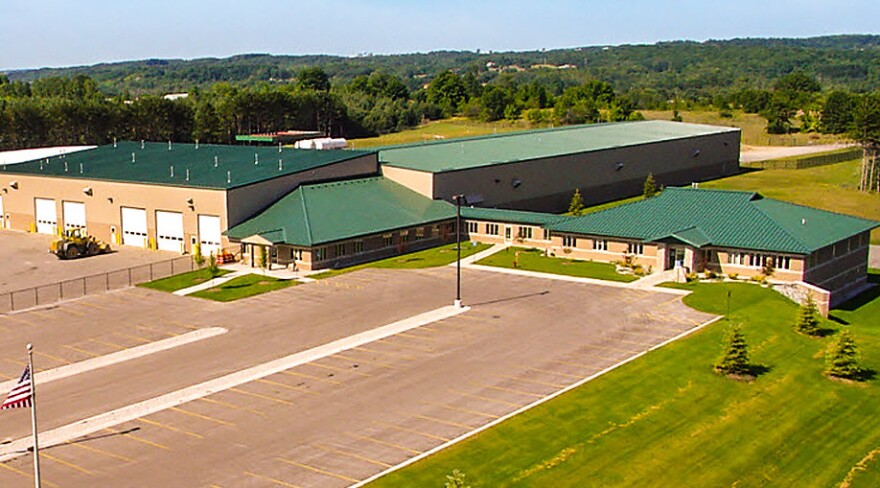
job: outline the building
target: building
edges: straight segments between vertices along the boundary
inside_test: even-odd
[[[229,244],[222,231],[252,217],[304,183],[336,180],[378,174],[377,153],[365,151],[308,151],[283,148],[186,144],[122,142],[97,148],[0,167],[0,210],[4,227],[53,235],[65,229],[85,228],[89,234],[112,243],[181,252],[193,252],[197,243],[205,255]]]
[[[642,121],[619,123],[584,125],[384,148],[380,152],[383,174],[388,178],[411,188],[428,197],[452,201],[452,195],[465,194],[469,203],[478,206],[562,213],[566,209],[576,188],[580,189],[588,205],[640,194],[649,172],[662,185],[673,186],[711,179],[735,173],[739,169],[740,129],[662,121]]]
[[[772,272],[772,279],[788,282],[805,282],[830,292],[830,306],[838,304],[866,286],[870,233],[880,222],[834,213],[766,198],[755,192],[715,190],[691,188],[666,188],[659,196],[579,217],[546,224],[553,241],[545,249],[556,255],[574,258],[609,262],[629,260],[653,271],[667,270],[679,265],[693,272],[711,271],[722,274],[749,277]]]
[[[253,218],[229,229],[226,234],[233,241],[242,243],[242,257],[253,265],[259,264],[260,248],[264,248],[268,261],[306,271],[327,268],[339,268],[439,245],[454,239],[455,208],[446,202],[430,199],[383,177],[368,178],[317,184],[302,185]]]

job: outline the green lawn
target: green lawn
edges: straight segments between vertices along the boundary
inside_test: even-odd
[[[254,274],[248,274],[230,280],[217,286],[190,294],[191,296],[223,302],[232,301],[253,296],[299,284],[299,282],[292,280],[280,280],[272,277]]]
[[[701,183],[700,187],[757,191],[765,196],[794,203],[876,220],[880,220],[880,197],[876,194],[857,191],[860,161],[858,160],[799,170],[766,170],[754,171],[705,183]],[[875,229],[872,233],[872,244],[880,244],[880,229]]]
[[[817,339],[802,336],[791,330],[798,308],[776,292],[751,284],[691,284],[694,293],[684,299],[689,306],[712,313],[725,313],[727,291],[731,292],[731,321],[742,324],[753,362],[770,369],[750,384],[715,375],[711,367],[721,353],[729,322],[723,320],[686,338],[666,346],[479,435],[381,479],[370,486],[442,486],[446,475],[456,468],[466,473],[468,482],[475,487],[524,486],[837,486],[850,476],[854,487],[878,486],[880,479],[880,455],[868,460],[880,447],[880,379],[858,384],[833,381],[823,376],[824,352],[834,336]],[[880,292],[877,288],[869,296],[833,312],[830,328],[850,328],[860,348],[863,366],[880,369]],[[864,458],[867,471],[854,469]],[[871,280],[880,284],[876,271]]]
[[[162,291],[171,292],[197,285],[210,280],[211,276],[206,268],[197,270],[145,283],[139,284],[138,286]],[[218,276],[221,276],[230,273],[231,271],[220,269]]]
[[[517,269],[580,277],[625,282],[636,281],[638,277],[628,274],[617,273],[616,268],[613,264],[588,261],[575,260],[556,257],[547,257],[541,250],[510,247],[476,262],[475,264],[508,268],[514,268],[514,258],[519,252]]]
[[[446,245],[393,257],[377,261],[335,270],[330,270],[308,276],[314,279],[322,279],[366,268],[410,269],[434,267],[447,265],[455,262],[457,257],[456,243]],[[491,247],[489,244],[479,243],[475,246],[465,240],[462,244],[461,258],[463,258],[482,251]]]

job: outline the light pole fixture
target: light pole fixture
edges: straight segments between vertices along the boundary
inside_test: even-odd
[[[461,206],[466,197],[462,194],[457,194],[452,196],[452,198],[456,204],[456,233],[457,263],[456,288],[456,297],[454,301],[454,306],[458,308],[462,308],[461,293]]]

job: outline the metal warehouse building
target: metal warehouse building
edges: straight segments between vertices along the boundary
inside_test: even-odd
[[[66,229],[85,228],[89,234],[113,243],[192,253],[194,244],[200,244],[203,254],[215,252],[229,243],[221,232],[260,212],[303,183],[335,180],[377,174],[378,168],[377,153],[364,151],[309,151],[284,148],[124,142],[65,155],[0,166],[0,221],[5,228],[54,234]]]
[[[735,173],[738,169],[741,133],[740,129],[663,121],[635,122],[586,125],[386,148],[379,152],[384,176],[411,188],[428,197],[450,201],[453,195],[464,194],[469,204],[480,206],[553,212],[565,211],[575,188],[580,188],[587,204],[599,203],[641,193],[646,176],[651,172],[660,184],[670,186],[716,178]]]

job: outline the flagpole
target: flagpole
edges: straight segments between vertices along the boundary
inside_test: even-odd
[[[35,488],[41,488],[39,457],[38,432],[37,423],[35,372],[33,366],[33,344],[27,343],[28,357],[28,362],[31,379],[31,414],[33,438],[34,472]]]

